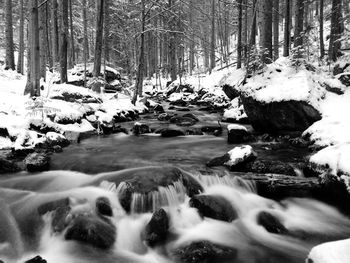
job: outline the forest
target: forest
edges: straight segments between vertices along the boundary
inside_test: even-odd
[[[350,263],[350,0],[37,0],[0,0],[0,263],[227,263]]]

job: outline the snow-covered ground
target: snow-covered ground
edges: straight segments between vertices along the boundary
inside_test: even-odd
[[[41,91],[41,97],[35,100],[23,95],[26,82],[26,77],[16,73],[15,71],[6,71],[0,68],[0,127],[8,131],[8,136],[4,137],[0,137],[0,149],[6,149],[13,148],[17,149],[32,148],[39,143],[46,141],[47,135],[31,130],[30,126],[34,124],[36,126],[44,125],[61,134],[70,131],[82,133],[95,131],[95,129],[88,120],[97,121],[104,123],[108,123],[112,121],[114,116],[123,114],[129,111],[142,112],[147,109],[142,102],[138,102],[135,107],[131,102],[131,97],[121,94],[97,94],[85,88],[66,84],[54,84],[50,81],[44,85],[44,90]],[[52,81],[55,77],[49,74],[48,79]],[[72,98],[67,100],[65,97]]]

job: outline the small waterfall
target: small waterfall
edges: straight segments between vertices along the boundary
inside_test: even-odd
[[[181,181],[174,181],[173,184],[165,187],[159,186],[157,191],[153,191],[145,194],[139,193],[132,193],[131,209],[131,213],[140,213],[149,211],[153,212],[164,206],[174,207],[179,205],[184,202],[186,195],[186,189]]]
[[[206,189],[209,187],[217,185],[222,185],[227,186],[233,188],[239,188],[247,191],[248,192],[256,193],[256,186],[253,181],[244,180],[238,176],[233,176],[228,174],[222,175],[224,176],[214,175],[205,175],[199,174],[197,175],[193,175],[194,178],[201,183],[202,186]]]

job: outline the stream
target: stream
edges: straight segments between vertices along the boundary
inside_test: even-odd
[[[6,262],[23,262],[39,254],[50,263],[116,262],[127,263],[215,262],[254,263],[293,263],[304,262],[311,248],[319,243],[347,238],[350,234],[350,220],[334,208],[315,200],[303,198],[291,198],[278,202],[257,196],[254,183],[245,182],[233,173],[229,173],[224,167],[208,168],[205,164],[214,157],[221,156],[237,145],[227,144],[226,124],[221,123],[224,132],[218,137],[208,134],[163,138],[156,134],[140,135],[126,134],[122,133],[89,138],[65,148],[63,153],[53,153],[51,164],[52,171],[30,175],[23,173],[0,179],[0,260]],[[151,178],[155,167],[173,166],[177,167],[201,186],[203,195],[214,196],[224,198],[236,214],[234,220],[227,222],[202,216],[197,210],[189,205],[190,198],[183,181],[175,181],[172,186],[158,186],[158,192],[146,197],[156,204],[151,211],[142,212],[132,209],[130,213],[126,213],[118,197],[122,192],[122,180],[137,171],[145,169]],[[287,144],[256,141],[250,144],[259,155],[268,160],[276,160],[294,164],[302,162],[309,153],[306,149],[294,148]],[[165,210],[169,223],[166,241],[155,246],[149,246],[145,241],[145,229],[153,215],[161,207]],[[194,127],[210,126],[217,125],[220,114],[204,112],[194,108],[190,111],[200,120]],[[141,117],[140,121],[155,129],[176,126],[165,122],[158,121],[152,113]],[[45,204],[63,200],[68,200],[68,210],[48,209],[46,213],[37,214]],[[278,231],[271,231],[268,226],[257,219],[263,211],[279,221],[273,225]],[[95,203],[102,198],[107,201],[107,213],[100,211]],[[132,199],[133,204],[139,200],[143,204],[141,194],[133,194]],[[129,130],[133,127],[134,122],[121,124]],[[88,236],[89,242],[79,242]],[[180,115],[186,112],[172,112]]]

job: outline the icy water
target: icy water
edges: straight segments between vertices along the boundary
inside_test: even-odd
[[[81,263],[85,262],[114,263],[170,263],[175,262],[294,263],[303,262],[314,245],[327,241],[342,239],[350,236],[350,221],[333,208],[314,200],[292,198],[278,202],[261,197],[256,194],[254,184],[243,181],[235,176],[223,173],[223,167],[212,170],[206,168],[205,163],[212,158],[223,154],[235,146],[227,144],[225,132],[222,136],[216,137],[211,135],[170,138],[161,138],[156,135],[147,135],[139,136],[119,134],[87,139],[76,145],[71,145],[60,154],[55,154],[52,158],[52,167],[54,171],[33,175],[19,174],[10,179],[0,179],[0,259],[6,262],[22,262],[39,254],[50,263]],[[158,187],[158,192],[150,197],[164,208],[170,220],[169,232],[167,241],[153,248],[146,245],[143,238],[144,229],[152,216],[152,212],[127,214],[119,202],[118,196],[123,188],[116,183],[126,174],[133,173],[129,168],[153,169],[149,166],[163,166],[165,165],[178,166],[186,172],[203,187],[203,194],[224,197],[237,214],[237,218],[231,222],[225,222],[200,216],[197,210],[189,206],[189,198],[182,183],[176,181],[171,187]],[[99,222],[99,228],[91,223],[90,230],[106,237],[114,237],[112,246],[107,249],[64,239],[68,227],[59,231],[53,228],[54,214],[50,212],[43,215],[38,215],[38,207],[45,203],[68,197],[71,209],[64,219],[65,225],[73,224],[74,219],[85,216]],[[201,252],[195,252],[184,261],[175,255],[177,250],[197,241],[207,241],[237,251],[230,258],[220,259],[202,256]],[[252,145],[259,155],[269,159],[286,161],[291,163],[298,162],[308,153],[304,150],[257,142]],[[257,217],[262,211],[270,213],[283,224],[288,233],[272,234],[258,223]],[[107,215],[97,214],[95,201],[102,197],[109,200],[112,212]],[[216,125],[217,115],[195,112],[201,119],[200,125]],[[157,126],[167,125],[148,119],[145,123]],[[143,198],[135,193],[132,198],[134,202]]]

